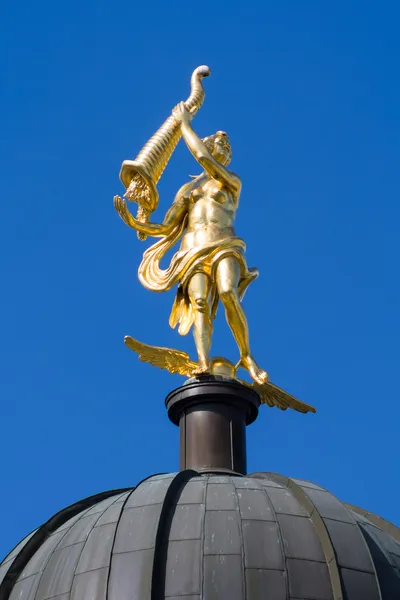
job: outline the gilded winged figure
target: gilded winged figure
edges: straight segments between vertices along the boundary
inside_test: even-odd
[[[201,79],[209,74],[209,67],[200,67],[194,71],[191,81],[191,94],[186,102],[179,103],[164,124],[149,141],[134,161],[123,161],[120,177],[126,188],[125,198],[114,196],[114,204],[122,220],[138,233],[139,240],[151,237],[160,239],[145,251],[138,272],[139,280],[146,289],[157,292],[165,292],[176,286],[176,294],[169,321],[172,328],[178,327],[179,334],[186,335],[192,328],[199,361],[190,361],[184,352],[147,346],[127,337],[126,344],[148,362],[171,371],[189,375],[223,372],[235,377],[239,365],[247,370],[257,386],[265,386],[265,402],[297,409],[302,403],[287,395],[291,400],[279,401],[282,390],[268,383],[268,375],[256,362],[251,351],[248,324],[241,302],[247,286],[258,277],[258,270],[247,266],[244,241],[235,234],[234,226],[242,185],[239,176],[228,168],[232,157],[231,143],[227,134],[222,131],[201,139],[192,127],[192,120],[204,100],[204,92]],[[181,137],[201,168],[201,173],[183,185],[177,193],[161,224],[152,222],[149,218],[159,203],[156,185],[176,145]],[[235,367],[225,359],[212,359],[210,355],[214,319],[220,301],[225,309],[226,319],[239,349],[240,359]],[[166,269],[160,268],[160,262],[176,243],[180,244]],[[136,219],[128,208],[127,200],[137,202],[139,207]]]

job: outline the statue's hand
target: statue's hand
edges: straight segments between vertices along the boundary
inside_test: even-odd
[[[178,124],[186,125],[190,124],[191,121],[193,117],[193,115],[188,111],[184,102],[181,102],[177,105],[176,105],[172,111],[172,114],[175,120]]]
[[[168,235],[169,231],[170,231],[168,227],[162,224],[151,223],[147,222],[142,222],[134,218],[130,212],[126,200],[117,195],[114,198],[114,205],[119,215],[126,225],[147,236],[158,237],[162,237]]]
[[[122,198],[120,196],[116,195],[115,197],[114,195],[114,205],[118,213],[122,219],[128,226],[132,227],[132,216],[127,206],[127,205],[126,201]]]

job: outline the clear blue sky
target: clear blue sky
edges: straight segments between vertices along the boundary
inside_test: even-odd
[[[154,295],[140,287],[135,273],[147,243],[140,243],[114,212],[112,196],[123,191],[117,175],[122,159],[133,158],[178,102],[187,97],[190,72],[201,63],[210,65],[213,76],[206,81],[207,100],[192,125],[202,136],[224,128],[233,140],[233,168],[244,180],[236,231],[247,241],[248,264],[260,268],[260,276],[245,296],[255,354],[275,382],[319,409],[315,417],[263,408],[258,421],[248,431],[249,471],[271,471],[311,480],[326,487],[343,500],[366,508],[399,524],[399,389],[400,293],[399,270],[400,47],[398,2],[347,1],[215,2],[207,0],[201,3],[96,1],[36,2],[5,0],[1,13],[1,208],[0,231],[1,267],[1,434],[0,555],[61,508],[81,498],[107,489],[133,485],[150,474],[178,469],[178,431],[167,419],[163,403],[167,392],[183,380],[140,363],[122,342],[126,333],[146,342],[194,351],[192,337],[182,338],[167,325],[173,294]],[[160,185],[161,203],[154,219],[161,219],[179,185],[199,169],[182,143],[170,162]],[[236,360],[237,352],[220,310],[213,352]]]

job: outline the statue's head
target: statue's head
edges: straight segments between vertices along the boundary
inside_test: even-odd
[[[232,151],[230,141],[228,136],[224,131],[219,131],[214,134],[203,139],[203,141],[210,152],[215,159],[226,167],[231,161],[232,157]]]

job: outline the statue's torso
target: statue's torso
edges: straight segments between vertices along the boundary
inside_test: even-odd
[[[188,207],[188,218],[187,231],[182,240],[181,249],[189,249],[198,246],[230,237],[235,235],[233,227],[237,205],[236,200],[231,190],[218,181],[200,178],[187,193]]]

